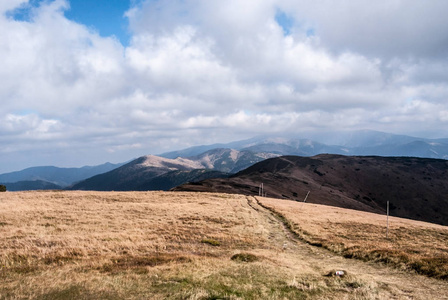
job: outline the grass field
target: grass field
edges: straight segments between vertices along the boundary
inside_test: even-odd
[[[431,299],[448,299],[448,288],[445,281],[382,265],[376,263],[344,258],[320,247],[314,247],[296,238],[275,214],[259,205],[255,198],[237,195],[196,193],[144,192],[113,192],[47,191],[43,192],[9,192],[0,194],[0,299]],[[364,242],[364,227],[355,234],[346,233],[354,226],[379,226],[373,215],[344,210],[326,213],[319,207],[321,215],[304,213],[307,209],[314,210],[311,205],[302,206],[298,203],[262,198],[262,204],[280,211],[301,235],[307,234],[305,238],[318,240],[334,251],[336,246],[349,249]],[[437,248],[446,259],[447,227],[409,221],[411,225],[398,225],[397,220],[392,221],[391,239],[397,242],[406,239],[419,239],[419,244],[412,249],[423,257],[428,248]],[[344,270],[344,276],[334,276],[335,270]],[[344,220],[332,214],[345,214]],[[398,236],[399,229],[403,231],[402,236]],[[338,234],[337,240],[330,242]]]
[[[346,257],[385,263],[409,271],[414,271],[421,274],[441,279],[448,280],[448,227],[434,224],[399,218],[389,217],[389,226],[387,230],[387,216],[320,205],[308,204],[264,198],[259,198],[262,204],[281,216],[286,224],[305,241],[312,245],[321,246]]]

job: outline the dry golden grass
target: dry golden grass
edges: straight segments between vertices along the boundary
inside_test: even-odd
[[[260,198],[262,205],[274,210],[282,215],[298,235],[310,244],[321,246],[349,258],[356,258],[386,263],[403,269],[412,270],[431,277],[448,280],[448,227],[434,224],[393,217],[389,217],[389,231],[387,235],[387,216],[320,205],[287,201],[282,201],[266,198]]]
[[[296,241],[272,213],[258,205],[255,199],[239,195],[155,192],[111,192],[50,191],[46,192],[9,192],[0,194],[0,299],[310,299],[420,299],[448,297],[446,282],[389,270],[333,255],[329,252]],[[345,269],[347,277],[323,276],[337,269]]]

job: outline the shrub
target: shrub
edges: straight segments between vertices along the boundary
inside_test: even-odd
[[[6,186],[4,185],[0,185],[0,192],[6,192],[7,190]]]
[[[254,262],[259,260],[259,259],[256,255],[249,253],[238,253],[240,254],[236,254],[231,257],[231,260],[235,261],[244,262]]]
[[[212,239],[204,239],[200,242],[203,243],[208,244],[214,246],[220,246],[221,244],[220,242]]]

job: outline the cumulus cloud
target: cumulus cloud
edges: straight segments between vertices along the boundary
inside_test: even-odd
[[[68,0],[45,1],[34,7],[24,0],[12,0],[0,3],[0,96],[3,100],[0,109],[0,140],[2,157],[12,157],[16,153],[30,151],[48,153],[56,150],[60,155],[46,155],[46,163],[59,165],[73,161],[84,163],[98,163],[98,159],[123,161],[135,156],[166,151],[199,144],[229,141],[264,133],[288,133],[300,135],[301,130],[353,129],[366,128],[409,134],[423,130],[430,134],[448,134],[439,129],[446,127],[448,106],[448,84],[445,77],[448,72],[448,22],[444,14],[448,9],[448,3],[443,0],[424,2],[415,0],[369,1],[306,1],[302,0],[228,1],[190,0],[141,1],[126,12],[131,32],[130,45],[122,45],[115,37],[102,37],[93,29],[66,19],[64,12],[71,8]],[[31,9],[29,20],[18,20],[13,17],[14,9]]]
[[[430,3],[416,0],[369,1],[365,0],[357,1],[337,1],[326,0],[317,2],[301,1],[287,1],[286,7],[294,13],[298,20],[312,27],[323,44],[335,51],[341,52],[352,51],[383,58],[400,57],[398,58],[415,57],[441,58],[447,56],[448,31],[446,24],[445,12],[448,8],[448,2],[441,0],[437,0]]]

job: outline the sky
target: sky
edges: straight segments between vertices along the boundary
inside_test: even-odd
[[[123,162],[142,155],[161,153],[197,145],[229,142],[261,135],[288,135],[299,137],[304,133],[365,129],[432,138],[448,138],[448,0],[339,0],[306,1],[302,0],[72,0],[9,0],[0,2],[0,174],[33,166],[77,167],[112,162]]]

